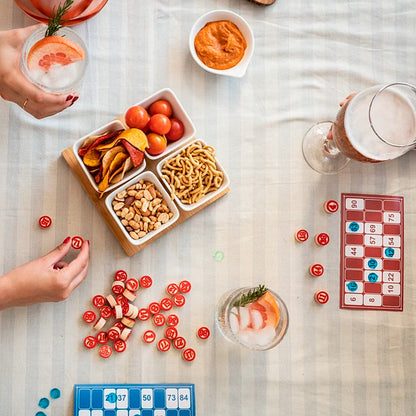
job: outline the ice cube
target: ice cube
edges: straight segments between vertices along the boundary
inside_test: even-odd
[[[264,322],[262,314],[257,310],[256,309],[252,309],[251,311],[250,309],[251,321],[251,326],[255,331],[264,327]]]
[[[236,308],[232,308],[230,312],[229,321],[230,328],[233,333],[236,334],[238,333],[239,329],[239,319],[237,315],[237,310]]]
[[[247,328],[250,324],[251,323],[250,312],[248,308],[239,306],[239,316],[240,326],[240,330]]]

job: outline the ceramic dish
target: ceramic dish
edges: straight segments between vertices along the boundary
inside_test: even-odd
[[[195,128],[190,118],[177,97],[171,89],[167,88],[160,90],[143,100],[133,105],[145,107],[143,108],[148,109],[152,103],[161,99],[166,100],[171,104],[173,112],[172,117],[179,119],[184,125],[184,133],[182,138],[176,141],[170,142],[168,141],[166,149],[160,155],[153,156],[146,152],[146,157],[153,160],[162,158],[169,153],[183,146],[186,142],[194,137],[195,133]],[[123,120],[126,125],[125,120],[123,114]]]
[[[215,10],[207,13],[198,18],[191,30],[189,38],[189,47],[191,55],[198,65],[207,71],[215,74],[236,77],[243,77],[246,71],[252,57],[255,43],[253,33],[248,23],[239,15],[231,11],[225,10]],[[226,20],[230,21],[236,25],[246,40],[247,46],[242,60],[235,66],[229,69],[221,70],[211,68],[205,65],[199,58],[195,50],[194,41],[195,37],[198,33],[208,22]]]
[[[186,211],[190,211],[195,209],[214,198],[226,188],[229,186],[229,178],[219,162],[215,157],[217,169],[223,173],[223,180],[221,185],[218,189],[207,194],[198,201],[192,204],[185,204],[180,201],[179,198],[175,197],[174,201],[182,210]],[[207,145],[203,140],[199,139],[195,139],[182,148],[171,154],[159,162],[157,166],[157,171],[158,175],[162,182],[171,193],[171,188],[167,181],[163,178],[162,173],[162,169],[165,162],[173,158],[185,149],[192,144],[196,142],[200,142],[204,145]]]
[[[119,130],[124,130],[125,126],[118,120],[115,120],[86,135],[75,142],[73,146],[73,149],[75,156],[83,171],[89,180],[92,186],[97,193],[101,193],[98,189],[98,185],[95,181],[93,175],[89,172],[82,159],[78,154],[78,151],[86,138],[90,136],[100,135],[109,132],[113,132]],[[146,160],[144,157],[142,164],[135,168],[134,168],[127,172],[123,179],[119,182],[111,185],[105,190],[106,193],[120,186],[127,181],[141,172],[146,168]]]
[[[146,171],[133,178],[122,186],[118,188],[108,195],[105,201],[106,208],[111,214],[129,242],[134,245],[139,245],[143,244],[157,235],[177,221],[179,217],[179,212],[176,206],[170,198],[168,194],[154,174],[150,171]],[[162,224],[159,229],[150,231],[143,237],[136,240],[131,237],[129,233],[121,222],[121,218],[119,218],[113,208],[112,203],[115,198],[118,194],[132,185],[137,183],[141,180],[147,181],[154,184],[156,189],[161,193],[164,200],[170,211],[174,215],[166,223]]]

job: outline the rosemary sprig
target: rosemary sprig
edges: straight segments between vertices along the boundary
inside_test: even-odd
[[[252,303],[258,299],[265,294],[268,290],[265,286],[260,284],[258,287],[250,290],[246,293],[242,294],[239,300],[235,301],[233,305],[234,307],[245,306]]]
[[[61,2],[55,11],[55,6],[53,9],[52,15],[49,17],[48,24],[45,34],[45,37],[52,36],[56,34],[60,28],[64,26],[60,23],[63,23],[62,18],[69,10],[73,3],[73,0],[65,0],[62,6]]]

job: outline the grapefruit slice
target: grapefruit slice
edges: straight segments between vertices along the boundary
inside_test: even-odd
[[[67,65],[74,62],[82,60],[85,58],[85,51],[76,43],[62,36],[48,36],[36,42],[31,48],[28,54],[27,63],[29,70],[32,70],[38,68],[48,72],[52,65]]]
[[[258,299],[247,306],[248,309],[259,312],[263,318],[264,327],[267,326],[271,326],[274,328],[276,328],[279,322],[280,316],[280,310],[275,299],[271,293],[268,290],[265,294]],[[258,327],[258,323],[255,325]]]

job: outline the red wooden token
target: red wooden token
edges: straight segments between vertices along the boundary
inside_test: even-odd
[[[173,296],[177,294],[179,290],[179,286],[175,283],[172,283],[167,286],[166,290],[169,295]]]
[[[325,211],[329,213],[334,213],[339,210],[339,205],[337,201],[333,200],[329,200],[325,202],[324,207]]]
[[[120,281],[125,282],[127,279],[127,273],[123,270],[119,270],[115,273],[114,277],[116,281]]]
[[[314,297],[316,301],[317,302],[321,304],[325,304],[328,302],[329,298],[329,294],[326,292],[321,290],[316,292]]]
[[[126,281],[126,288],[133,292],[138,290],[139,286],[139,284],[138,280],[134,278],[131,278]]]
[[[159,340],[157,345],[159,350],[163,352],[165,352],[169,350],[171,346],[171,344],[169,340],[165,338],[163,338]]]
[[[149,319],[150,317],[150,311],[149,313],[148,309],[142,308],[140,309],[139,309],[137,318],[142,321],[145,321]]]
[[[148,330],[144,332],[142,337],[144,341],[144,342],[148,343],[152,343],[156,339],[156,335],[154,331],[150,330]]]
[[[176,337],[173,341],[173,344],[176,349],[183,349],[186,345],[186,341],[183,337],[179,336],[180,337]]]
[[[148,288],[152,286],[152,278],[149,276],[145,275],[140,278],[140,286],[144,288]]]
[[[304,242],[308,240],[309,236],[308,231],[304,229],[301,229],[297,231],[295,235],[296,240],[300,242]]]
[[[96,336],[97,342],[101,344],[105,344],[109,341],[107,332],[103,331],[100,331]]]
[[[124,305],[122,304],[127,304],[129,303],[127,298],[124,295],[120,294],[116,297],[116,300],[117,304]]]
[[[153,302],[149,304],[148,309],[152,314],[156,314],[160,312],[161,308],[160,304],[157,302]]]
[[[114,281],[112,285],[112,289],[111,289],[114,294],[119,295],[123,293],[125,287],[123,282],[119,281]]]
[[[103,358],[109,358],[112,354],[112,348],[108,345],[102,345],[99,350],[99,355]]]
[[[105,297],[101,295],[96,295],[95,297],[94,295],[92,302],[95,307],[100,308],[105,305],[106,301]]]
[[[167,327],[165,331],[165,337],[170,340],[174,340],[178,335],[178,332],[176,328],[174,327]]]
[[[159,313],[156,313],[153,317],[153,324],[157,326],[162,326],[164,325],[166,320],[164,315]]]
[[[161,308],[166,311],[172,309],[173,305],[173,303],[171,299],[169,298],[163,298],[160,303]]]
[[[110,306],[106,305],[105,305],[100,308],[100,315],[105,319],[107,319],[111,317],[112,315],[112,310]]]
[[[174,326],[178,325],[179,321],[179,320],[178,316],[174,314],[171,314],[167,316],[166,321],[167,325],[170,326]]]
[[[315,277],[319,277],[323,275],[324,271],[324,269],[322,265],[320,264],[313,264],[310,268],[309,270],[311,275]]]
[[[108,335],[109,340],[115,341],[119,339],[121,332],[121,330],[120,329],[116,327],[113,327],[109,329],[107,333]]]
[[[45,215],[46,216],[41,216],[38,221],[40,227],[43,228],[49,228],[51,226],[52,222],[51,218],[49,216]]]
[[[79,236],[74,236],[73,238],[72,236],[71,244],[72,248],[76,249],[80,249],[82,247],[84,240]]]
[[[172,300],[175,306],[180,307],[182,307],[185,303],[185,297],[181,294],[176,294],[173,298]]]
[[[184,280],[179,283],[179,289],[181,293],[186,293],[190,292],[191,288],[191,283],[189,281],[185,280]]]
[[[126,348],[126,344],[124,340],[118,339],[118,340],[114,342],[113,346],[115,351],[119,353],[124,352]]]
[[[116,326],[117,327],[121,330],[122,330],[126,327],[124,325],[121,321],[118,321],[114,322],[112,326]]]
[[[210,330],[206,327],[202,327],[198,329],[197,334],[200,339],[205,339],[209,338],[210,334]]]
[[[195,351],[191,348],[187,348],[182,352],[182,356],[184,360],[189,361],[193,361],[195,359],[196,355]]]
[[[83,318],[86,323],[91,323],[95,321],[96,319],[96,315],[94,311],[89,310],[85,312],[84,311]]]
[[[84,346],[89,349],[91,349],[95,347],[97,343],[97,341],[95,337],[91,336],[87,336],[84,340]]]
[[[315,241],[318,245],[323,246],[327,245],[329,243],[330,239],[328,234],[326,233],[320,233],[315,236]]]

